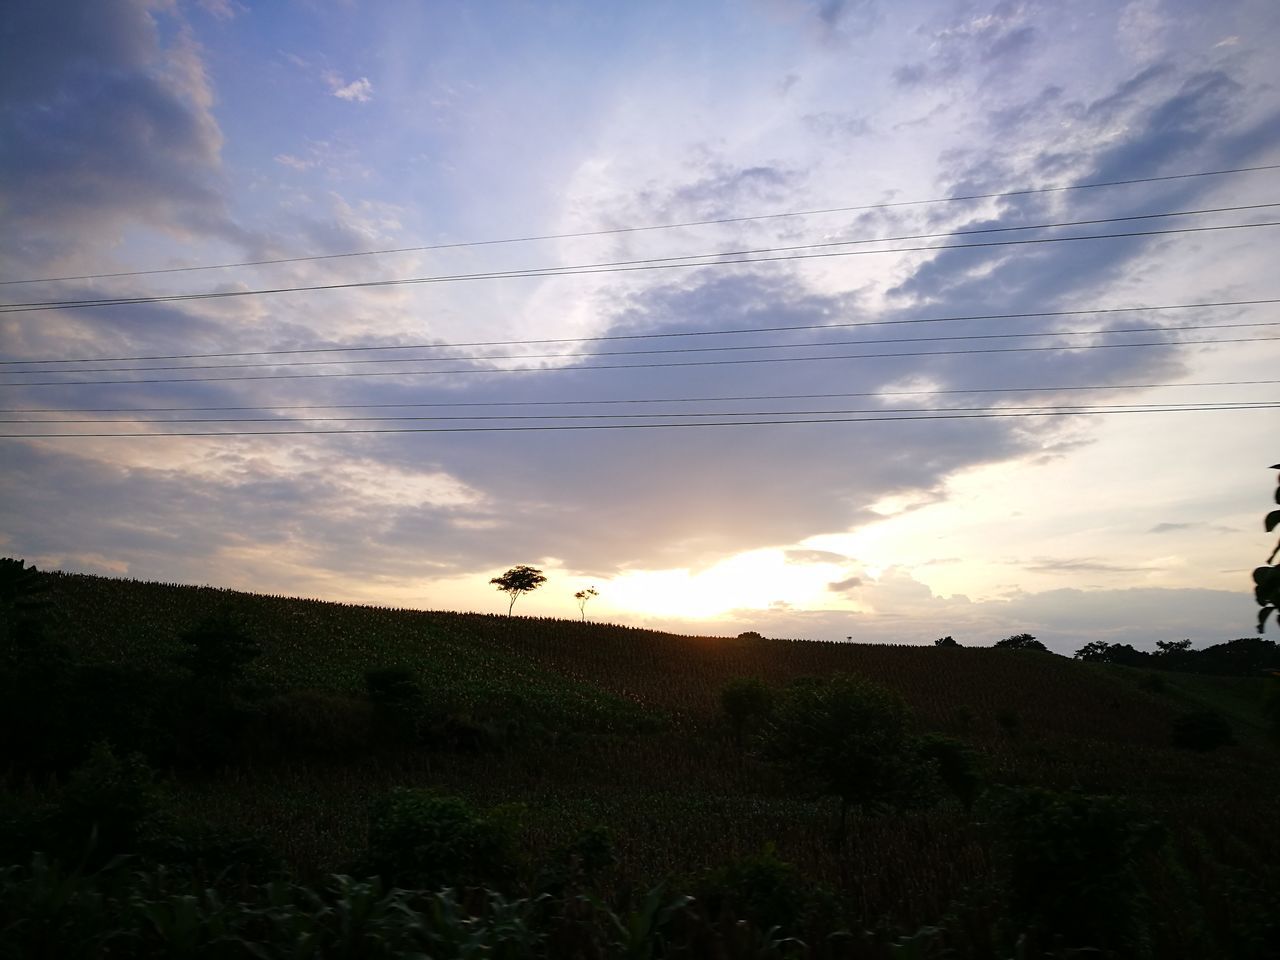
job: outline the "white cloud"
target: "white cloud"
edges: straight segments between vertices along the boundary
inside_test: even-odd
[[[335,72],[330,71],[324,75],[334,97],[350,102],[368,102],[372,101],[373,85],[367,77],[361,77],[348,83],[343,81],[342,77]]]

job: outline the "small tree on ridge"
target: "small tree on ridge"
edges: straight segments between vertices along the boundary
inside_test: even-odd
[[[489,582],[494,585],[502,592],[507,593],[510,597],[508,613],[510,616],[516,600],[522,595],[536,589],[548,580],[539,569],[526,565],[518,565],[511,568],[499,577],[492,578]]]
[[[598,591],[594,587],[590,587],[583,590],[579,590],[573,595],[578,604],[582,620],[585,622],[585,608],[588,602],[599,595]]]

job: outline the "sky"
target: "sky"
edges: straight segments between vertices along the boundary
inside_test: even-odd
[[[415,608],[506,612],[491,579],[517,563],[541,567],[549,582],[516,603],[516,614],[577,618],[576,591],[595,586],[588,617],[682,632],[926,644],[945,634],[975,646],[1027,631],[1065,654],[1094,639],[1139,646],[1188,637],[1201,645],[1254,634],[1249,572],[1270,550],[1263,528],[1276,454],[1279,357],[1273,300],[1280,177],[1280,164],[1280,7],[1270,0],[1082,0],[1078,3],[759,0],[689,3],[238,2],[234,0],[17,0],[0,23],[0,390],[0,552],[53,569]],[[1063,405],[1128,411],[1066,416]]]

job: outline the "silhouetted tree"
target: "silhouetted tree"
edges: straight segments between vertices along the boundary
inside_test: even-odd
[[[948,635],[934,641],[934,645],[938,647],[958,647],[961,645],[953,639],[953,637]]]
[[[516,600],[522,595],[536,589],[548,580],[539,569],[526,565],[517,565],[498,577],[493,578],[489,582],[497,586],[500,591],[510,595],[509,616]]]
[[[997,642],[995,648],[1022,650],[1031,650],[1043,652],[1048,652],[1046,646],[1032,635],[1025,633],[1010,636]]]
[[[579,590],[573,595],[578,604],[582,620],[585,622],[585,608],[588,602],[599,595],[598,591],[594,587],[590,587],[583,590]]]
[[[1153,655],[1136,649],[1128,644],[1109,644],[1104,641],[1092,641],[1075,652],[1074,657],[1083,661],[1137,666],[1147,665]]]
[[[1185,639],[1180,641],[1157,641],[1156,644],[1160,655],[1170,656],[1189,651],[1193,642],[1189,639]]]
[[[1111,645],[1104,641],[1093,641],[1088,643],[1073,654],[1073,658],[1091,662],[1109,662],[1109,657]]]

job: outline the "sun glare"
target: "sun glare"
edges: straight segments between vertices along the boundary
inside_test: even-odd
[[[660,617],[711,619],[738,610],[763,609],[780,604],[802,607],[827,607],[840,605],[840,598],[829,590],[829,584],[846,576],[841,565],[833,562],[798,562],[788,559],[785,550],[769,549],[735,555],[702,570],[631,571],[609,582],[610,606],[618,610]]]

